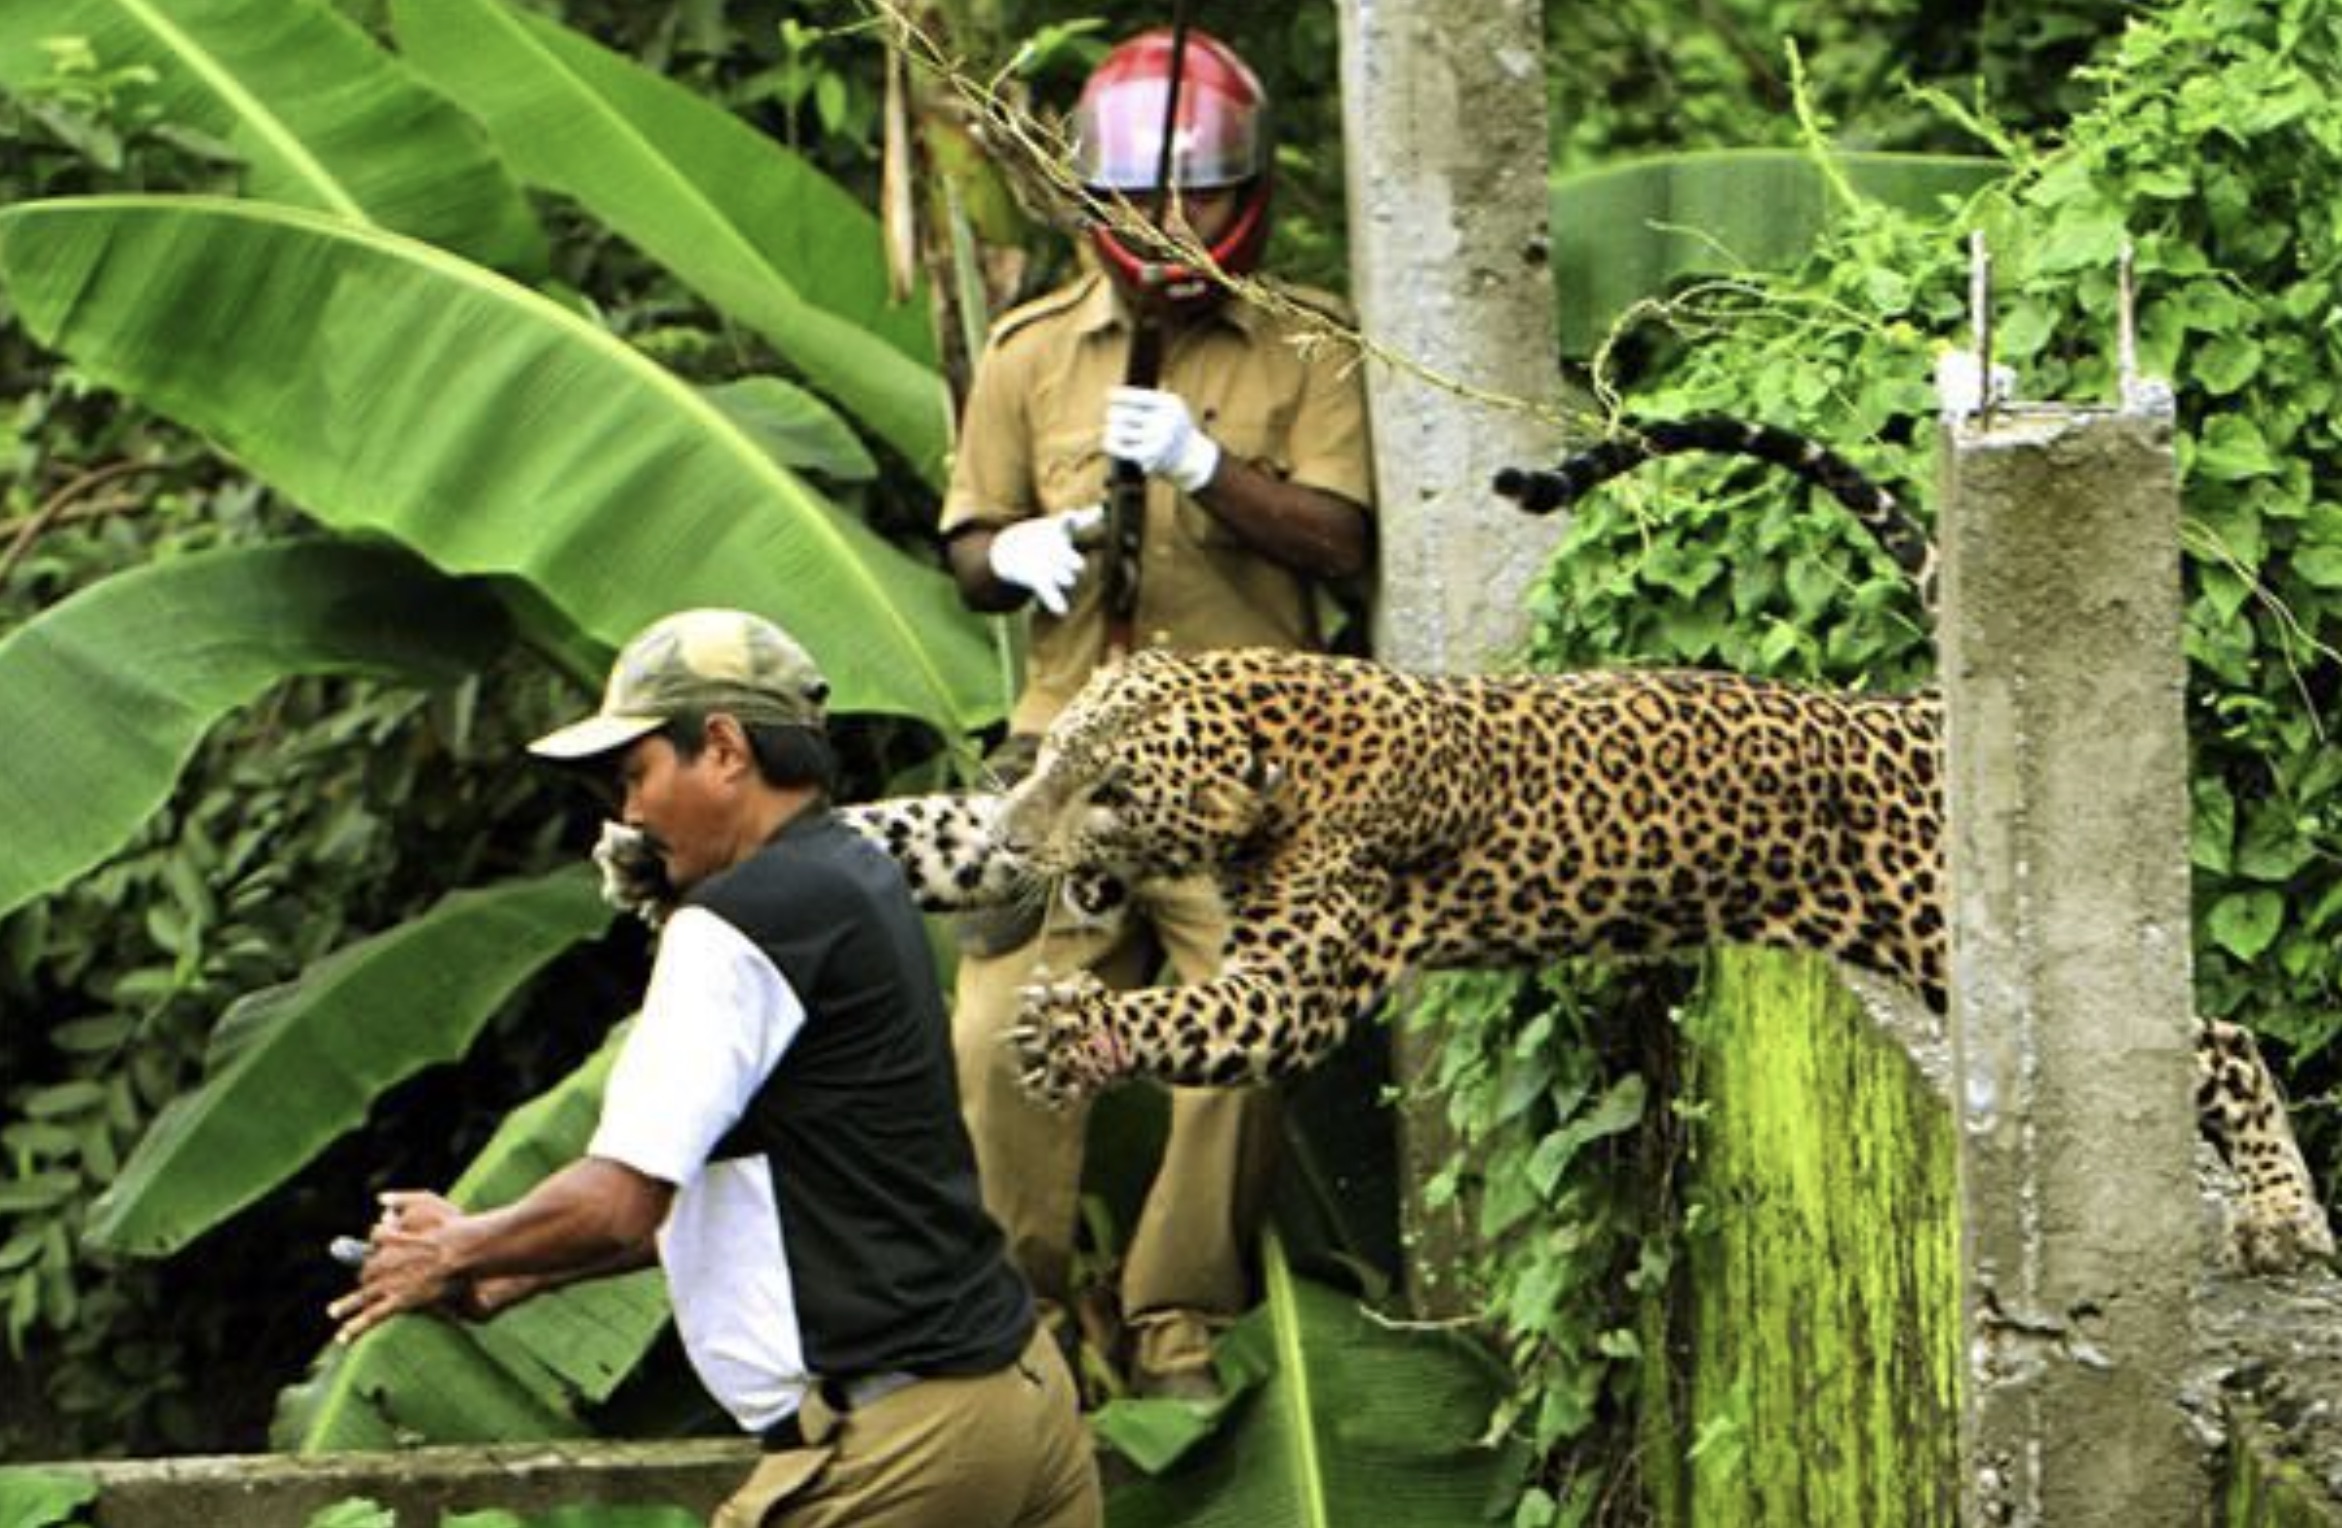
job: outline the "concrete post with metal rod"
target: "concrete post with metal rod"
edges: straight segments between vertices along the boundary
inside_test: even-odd
[[[1946,417],[1941,475],[1946,586],[1942,624],[1953,960],[1952,1001],[1963,1227],[1964,1523],[2139,1528],[2200,1522],[2207,1497],[2206,1462],[2179,1404],[2191,1362],[2191,1298],[2205,1258],[2193,1158],[2187,791],[2177,496],[2168,392],[2124,376],[2124,402],[2113,410],[2002,403],[1992,385],[1984,256],[1978,251],[1976,390]]]

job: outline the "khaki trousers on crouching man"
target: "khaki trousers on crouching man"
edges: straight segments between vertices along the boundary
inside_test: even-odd
[[[987,1376],[920,1379],[840,1416],[812,1396],[803,1411],[806,1445],[769,1454],[711,1520],[711,1528],[1097,1528],[1103,1520],[1101,1491],[1089,1434],[1081,1419],[1069,1371],[1045,1327],[1038,1327],[1019,1360]]]
[[[1229,924],[1216,889],[1200,879],[1138,887],[1133,908],[1106,930],[1050,928],[1031,943],[994,957],[962,952],[952,1020],[959,1081],[987,1208],[1008,1234],[1010,1256],[1046,1304],[1065,1306],[1076,1230],[1087,1119],[1085,1106],[1054,1110],[1037,1103],[1020,1085],[1020,1062],[1008,1036],[1018,1017],[1018,992],[1042,965],[1057,975],[1088,969],[1113,991],[1147,985],[1167,958],[1181,983],[1206,982],[1217,972]],[[1171,1089],[1169,1132],[1160,1164],[1125,1252],[1121,1307],[1138,1334],[1136,1364],[1140,1381],[1209,1366],[1210,1330],[1246,1310],[1251,1302],[1251,1251],[1274,1178],[1280,1126],[1280,1097],[1273,1088],[1199,1089]]]

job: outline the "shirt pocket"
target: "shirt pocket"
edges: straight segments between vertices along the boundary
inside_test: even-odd
[[[1109,463],[1096,430],[1062,431],[1042,437],[1036,444],[1038,496],[1041,510],[1052,514],[1103,502],[1106,495]]]
[[[1289,477],[1292,469],[1291,436],[1297,401],[1286,396],[1264,407],[1220,406],[1208,410],[1200,422],[1226,454],[1281,480]]]

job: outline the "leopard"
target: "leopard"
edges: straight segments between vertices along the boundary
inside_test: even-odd
[[[1409,971],[1531,966],[1581,954],[1644,959],[1725,942],[1819,952],[1910,990],[1939,1018],[1948,1006],[1940,698],[1933,692],[1851,693],[1696,669],[1626,669],[1557,674],[1428,676],[1352,657],[1238,648],[1205,652],[1137,651],[1098,671],[1047,731],[1033,770],[1012,788],[889,799],[838,807],[842,820],[895,858],[923,909],[943,913],[1021,904],[1060,924],[1111,921],[1141,884],[1158,877],[1207,876],[1220,884],[1232,926],[1220,971],[1205,983],[1111,993],[1086,973],[1034,985],[1015,1033],[1030,1092],[1064,1103],[1138,1075],[1198,1087],[1273,1082],[1319,1065]],[[2275,1272],[2334,1255],[2335,1244],[2276,1082],[2248,1029],[2217,1018],[2199,1025],[2196,1098],[2200,1127],[2244,1187],[2231,1238],[2245,1267]],[[1746,456],[1784,468],[1832,494],[1902,567],[1932,610],[1937,571],[1930,541],[1895,497],[1823,446],[1767,425],[1709,419],[1655,423],[1542,470],[1500,474],[1496,491],[1539,513],[1564,506],[1641,463],[1690,450]],[[611,900],[645,906],[625,844],[598,848]]]
[[[1083,973],[1030,987],[1017,1043],[1029,1089],[1046,1101],[1073,1101],[1134,1076],[1215,1088],[1275,1081],[1316,1067],[1409,971],[1517,967],[1587,955],[1642,959],[1724,943],[1820,952],[1910,990],[1939,1017],[1947,1007],[1941,698],[1934,692],[1850,693],[1698,669],[1622,669],[1559,674],[1424,675],[1351,656],[1240,649],[1133,652],[1098,672],[1046,732],[1034,771],[1008,793],[847,807],[850,820],[896,856],[926,906],[955,909],[1006,896],[1054,900],[1052,916],[1110,918],[1133,886],[1158,877],[1209,876],[1221,886],[1232,928],[1220,971],[1206,983],[1115,992]],[[2250,1267],[2273,1270],[2334,1255],[2334,1241],[2272,1073],[2247,1029],[2212,1019],[2199,1026],[2196,1100],[2202,1129],[2244,1185],[2237,1254]],[[1928,536],[1895,497],[1834,453],[1794,433],[1731,419],[1648,424],[1547,469],[1502,473],[1496,491],[1537,512],[1561,507],[1647,461],[1692,450],[1747,456],[1785,469],[1835,496],[1907,573],[1932,611],[1937,562]]]

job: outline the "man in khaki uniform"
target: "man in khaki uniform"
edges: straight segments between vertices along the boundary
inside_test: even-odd
[[[1343,346],[1296,344],[1300,323],[1233,300],[1192,271],[1145,262],[1103,227],[1092,234],[1099,270],[1002,318],[976,371],[942,522],[956,579],[973,607],[998,612],[1035,601],[1027,685],[1011,716],[1011,735],[1037,735],[1118,646],[1302,648],[1319,644],[1315,582],[1360,574],[1371,552],[1371,476],[1362,385]],[[964,950],[953,1021],[963,1095],[988,1206],[1008,1231],[1012,1254],[1044,1300],[1066,1301],[1086,1122],[1082,1110],[1048,1111],[1023,1094],[1006,1034],[1035,970],[1092,970],[1111,987],[1143,986],[1166,958],[1184,983],[1212,975],[1226,936],[1226,917],[1209,885],[1184,882],[1137,887],[1131,914],[1110,931],[1049,928],[1026,947],[993,955]],[[1137,1334],[1136,1381],[1142,1393],[1202,1393],[1212,1387],[1211,1334],[1250,1302],[1249,1250],[1275,1161],[1276,1099],[1270,1091],[1174,1091],[1165,1155],[1127,1249],[1122,1306]],[[1224,43],[1188,32],[1169,210],[1225,270],[1249,273],[1265,243],[1269,163],[1259,82]],[[1075,116],[1076,154],[1088,184],[1143,202],[1155,188],[1173,38],[1157,31],[1123,44],[1093,74]],[[1084,549],[1100,525],[1114,459],[1147,473],[1135,606],[1121,623],[1109,612],[1105,548]],[[1162,326],[1159,385],[1124,387],[1137,309]],[[1330,298],[1286,288],[1292,300],[1339,317]]]

